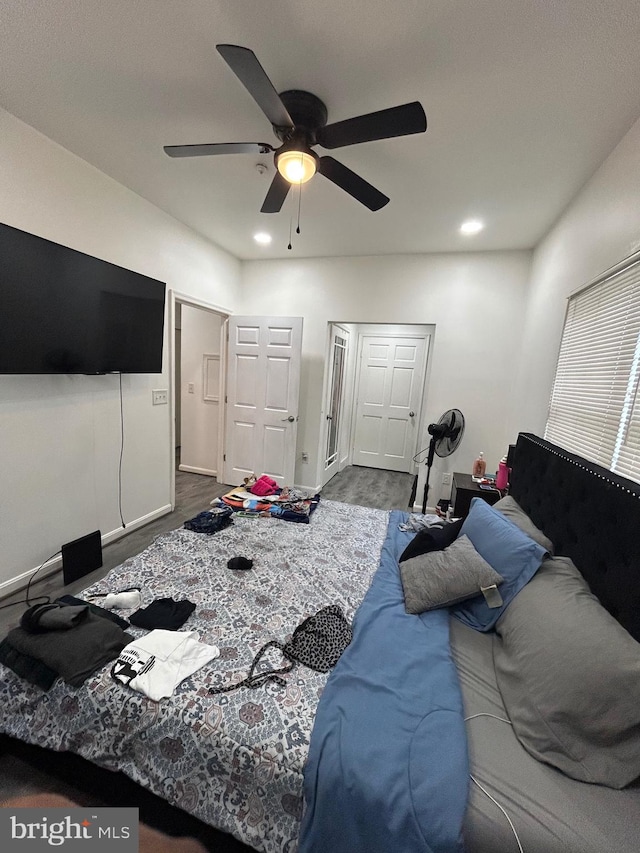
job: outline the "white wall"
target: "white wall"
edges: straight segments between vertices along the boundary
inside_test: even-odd
[[[243,262],[242,312],[252,314],[303,315],[303,355],[296,483],[311,488],[319,483],[319,448],[327,321],[334,320],[357,323],[418,323],[435,325],[425,424],[436,419],[450,406],[462,409],[468,425],[462,444],[454,456],[437,462],[433,471],[470,471],[473,459],[483,449],[490,469],[495,468],[514,435],[508,431],[507,420],[515,376],[514,352],[520,348],[522,322],[531,257],[529,252],[479,253],[269,261]],[[441,477],[432,476],[429,505],[442,494]],[[299,459],[303,450],[310,454],[309,465],[303,465]]]
[[[219,465],[220,417],[221,408],[220,393],[222,385],[221,378],[221,336],[222,316],[184,303],[181,307],[182,336],[181,353],[181,384],[180,388],[181,408],[181,442],[180,469],[216,477]],[[218,355],[218,360],[208,364],[209,380],[215,384],[208,389],[215,392],[218,400],[205,399],[204,376],[204,355]],[[212,369],[218,373],[214,376],[210,375]]]
[[[586,284],[640,248],[640,119],[630,130],[570,205],[550,232],[537,248],[534,254],[520,358],[509,421],[511,431],[523,430],[543,434],[566,309],[566,300],[571,292]]]
[[[57,375],[53,376],[0,376],[0,592],[7,592],[16,586],[11,579],[24,578],[64,543],[98,528],[105,534],[119,531],[118,490],[118,462],[120,447],[120,417],[117,375],[93,377]],[[198,299],[236,309],[240,276],[240,262],[6,112],[0,110],[0,221],[166,282],[168,286]],[[152,388],[168,388],[168,332],[166,319],[163,375],[123,375],[125,438],[123,465],[123,514],[127,523],[136,523],[168,510],[170,503],[170,406],[151,406]]]
[[[0,111],[0,221],[162,280],[180,293],[242,313],[302,315],[304,320],[297,482],[312,487],[319,482],[320,423],[327,323],[331,321],[436,324],[431,377],[427,392],[427,423],[452,405],[461,408],[468,422],[462,446],[452,458],[437,461],[438,470],[468,470],[479,449],[484,451],[491,471],[519,430],[543,431],[568,294],[640,247],[640,121],[632,128],[535,251],[533,260],[528,252],[240,262],[4,111]],[[11,589],[10,579],[25,576],[65,542],[94,529],[118,533],[117,466],[119,451],[119,406],[117,377],[0,376],[0,593]],[[169,387],[167,346],[162,376],[123,376],[125,424],[123,510],[127,523],[151,517],[169,507],[171,455],[168,406],[151,407],[151,388]],[[430,503],[446,492],[435,481]],[[303,467],[299,459],[302,449],[310,453],[310,463]]]

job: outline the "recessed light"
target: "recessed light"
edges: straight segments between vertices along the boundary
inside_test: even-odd
[[[460,227],[460,233],[467,235],[473,235],[479,233],[484,227],[484,223],[478,220],[466,220]]]
[[[258,244],[263,245],[269,245],[272,241],[271,235],[264,232],[259,232],[254,235],[254,239]]]

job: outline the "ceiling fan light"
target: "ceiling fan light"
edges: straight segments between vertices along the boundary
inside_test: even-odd
[[[316,171],[316,160],[312,154],[305,151],[290,150],[280,153],[277,157],[277,167],[280,174],[291,184],[301,184],[306,182],[312,178]]]

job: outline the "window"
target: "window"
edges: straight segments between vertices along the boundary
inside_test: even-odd
[[[640,257],[631,263],[575,294],[569,300],[546,428],[545,438],[640,483],[640,394],[638,387],[640,376]]]

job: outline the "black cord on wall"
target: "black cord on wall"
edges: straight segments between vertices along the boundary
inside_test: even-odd
[[[122,466],[124,446],[124,426],[123,405],[122,374],[120,371],[119,376],[120,413],[121,435],[121,442],[118,472],[118,498],[119,510],[122,528],[126,528],[123,516],[122,507]]]
[[[57,551],[45,560],[32,574],[27,585],[26,598],[22,599],[0,606],[0,609],[5,609],[14,605],[24,603],[30,606],[33,602],[29,600],[29,593],[31,584],[33,580],[38,573],[48,562],[61,553],[61,551]],[[33,600],[41,599],[45,599],[45,603],[50,603],[50,597],[46,595],[38,596]]]

